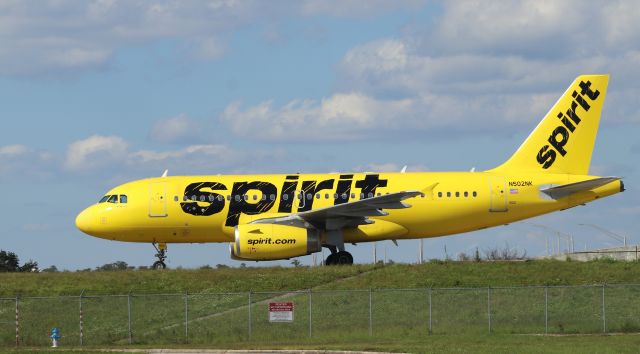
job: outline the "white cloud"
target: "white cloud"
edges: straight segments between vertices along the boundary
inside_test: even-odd
[[[30,178],[43,179],[54,174],[57,170],[55,157],[51,153],[44,151],[40,151],[21,144],[14,144],[16,145],[0,146],[0,179],[5,179],[18,178],[23,179]]]
[[[24,145],[16,144],[17,145],[12,145],[0,147],[0,155],[5,156],[14,156],[23,155],[27,153],[28,152],[28,148]]]
[[[150,1],[104,0],[91,1],[71,0],[42,0],[38,1],[12,1],[0,3],[0,75],[23,76],[55,75],[67,72],[108,68],[116,52],[123,48],[139,46],[162,40],[171,40],[179,43],[176,55],[202,60],[214,60],[223,56],[226,50],[225,42],[233,31],[246,26],[267,25],[287,17],[310,16],[330,16],[351,17],[374,16],[396,8],[413,8],[422,1],[391,2],[378,0],[369,2],[347,1],[335,1],[319,3],[314,1],[282,1],[278,2],[250,0],[174,1],[170,0]]]
[[[149,137],[154,141],[164,143],[169,143],[195,141],[201,139],[199,126],[194,122],[185,114],[181,114],[177,116],[156,122],[152,128]]]
[[[327,0],[321,1],[309,0],[301,1],[301,10],[304,15],[324,15],[340,17],[368,17],[391,11],[397,9],[415,9],[423,5],[427,1],[421,0],[405,0],[401,1],[375,0],[362,1],[358,0]]]
[[[105,136],[95,135],[88,138],[70,144],[67,150],[65,162],[65,167],[70,170],[89,170],[120,162],[127,157],[128,143],[122,138],[115,136]]]
[[[612,78],[607,101],[608,122],[628,123],[640,121],[640,109],[632,98],[640,95],[640,73],[636,69],[640,61],[640,11],[632,4],[620,2],[595,2],[588,5],[575,1],[531,1],[518,2],[444,1],[440,16],[425,29],[408,28],[400,38],[382,38],[349,49],[338,65],[336,91],[320,99],[298,98],[277,107],[268,99],[254,106],[243,107],[238,101],[229,104],[220,118],[237,135],[264,141],[347,141],[357,139],[375,139],[381,135],[387,140],[441,136],[443,132],[460,134],[466,132],[498,133],[505,129],[519,129],[524,133],[533,128],[574,78],[583,73],[610,73]],[[619,17],[622,23],[611,25]]]

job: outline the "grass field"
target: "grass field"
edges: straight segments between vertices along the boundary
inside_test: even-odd
[[[133,346],[248,348],[303,348],[437,352],[508,352],[516,346],[519,352],[590,352],[594,348],[601,348],[596,352],[623,352],[640,344],[640,337],[633,334],[614,336],[597,335],[556,337],[531,335],[545,332],[545,318],[549,334],[594,334],[603,332],[602,291],[606,282],[606,332],[627,333],[640,332],[640,286],[619,286],[614,284],[640,283],[640,264],[605,261],[587,262],[530,261],[526,262],[483,262],[479,263],[435,262],[422,265],[409,265],[300,268],[251,268],[235,269],[57,273],[39,274],[0,274],[0,297],[9,298],[0,302],[0,347],[9,348],[15,341],[15,295],[20,293],[21,337],[23,345],[42,348],[48,344],[47,333],[53,325],[62,328],[64,345],[79,346],[79,295],[83,290],[84,345],[92,348],[129,346],[128,308],[132,312],[131,333]],[[295,303],[295,319],[294,323],[276,324],[268,322],[267,305],[268,301],[291,301]],[[500,288],[510,286],[552,285],[548,288],[540,287]],[[559,285],[570,285],[575,287],[553,287]],[[433,332],[429,336],[429,322]]]
[[[640,262],[617,262],[602,260],[589,262],[536,261],[514,262],[431,262],[420,265],[403,265],[399,264],[383,266],[359,265],[348,267],[285,268],[277,267],[218,269],[208,270],[125,271],[103,272],[19,273],[0,273],[0,297],[33,296],[78,295],[84,290],[86,295],[142,293],[208,293],[258,291],[284,291],[314,288],[331,289],[384,289],[440,287],[469,287],[543,285],[572,285],[640,283]]]

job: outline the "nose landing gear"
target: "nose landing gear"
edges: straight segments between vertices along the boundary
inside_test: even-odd
[[[167,247],[166,243],[158,243],[156,246],[156,242],[152,243],[157,252],[155,256],[159,260],[155,262],[154,262],[152,266],[152,269],[166,269],[166,265],[164,261],[165,261],[167,257],[166,255]]]

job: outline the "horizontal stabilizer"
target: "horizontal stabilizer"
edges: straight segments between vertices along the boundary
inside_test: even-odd
[[[620,177],[601,177],[593,179],[569,184],[547,188],[541,190],[542,194],[543,193],[552,199],[556,200],[567,197],[574,194],[591,190],[605,185],[615,181],[620,180]]]

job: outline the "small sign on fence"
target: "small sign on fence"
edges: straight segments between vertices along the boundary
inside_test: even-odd
[[[293,322],[294,317],[293,313],[294,309],[294,302],[269,302],[269,322]]]

